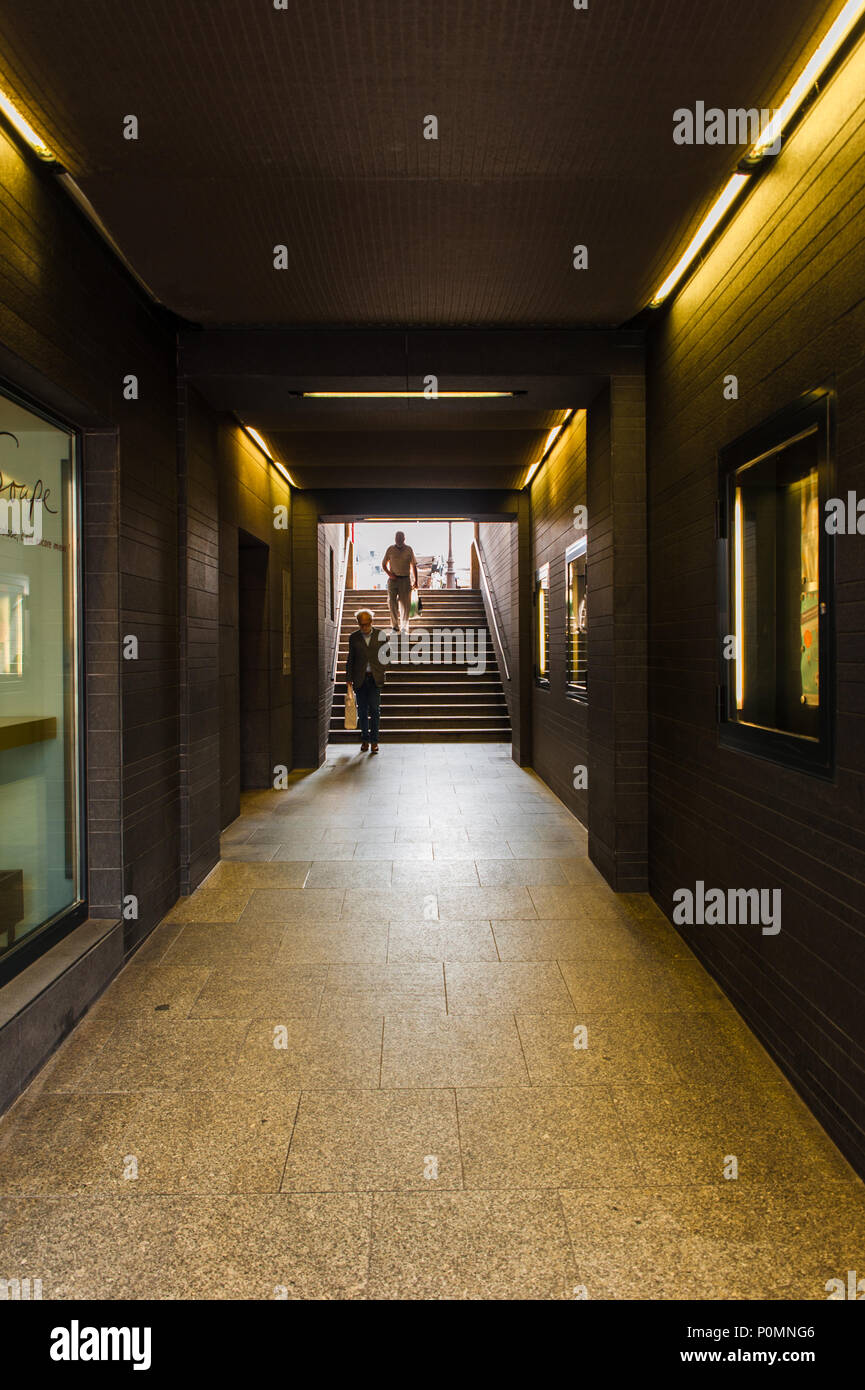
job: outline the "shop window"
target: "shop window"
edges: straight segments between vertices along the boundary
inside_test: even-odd
[[[76,437],[8,396],[0,395],[0,979],[14,972],[41,932],[67,918],[82,902],[78,681],[78,589],[76,543]]]
[[[550,682],[549,671],[549,564],[545,564],[536,572],[535,581],[535,678],[538,685],[548,686]]]
[[[721,742],[793,766],[825,773],[831,765],[832,691],[830,612],[831,540],[824,523],[829,484],[830,396],[822,391],[721,451],[721,535],[727,546],[721,614],[722,625]]]
[[[586,594],[586,537],[582,537],[567,548],[565,559],[566,570],[567,626],[567,694],[573,698],[587,699],[587,625]]]

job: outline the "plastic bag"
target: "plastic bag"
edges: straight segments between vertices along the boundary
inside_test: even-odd
[[[420,603],[418,591],[415,587],[411,592],[411,598],[409,614],[410,618],[415,618],[420,610]]]
[[[353,689],[349,690],[347,688],[345,703],[345,709],[344,728],[347,730],[356,730],[358,725],[357,707],[355,695]]]

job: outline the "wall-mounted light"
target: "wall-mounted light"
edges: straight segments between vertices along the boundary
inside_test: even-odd
[[[269,461],[284,476],[291,486],[297,488],[297,485],[284,465],[274,457],[260,434],[252,428],[244,424],[242,427],[244,431],[253,441]]]
[[[737,488],[735,494],[734,519],[734,578],[735,610],[735,645],[734,649],[735,671],[736,704],[737,710],[742,710],[744,698],[744,571],[742,489]]]
[[[546,438],[541,455],[529,468],[523,487],[527,487],[530,483],[538,470],[547,459],[560,433],[570,425],[576,413],[576,408],[572,408],[562,422],[551,429]]]
[[[772,118],[741,162],[740,171],[731,177],[676,264],[650,301],[650,308],[659,307],[682,278],[749,180],[752,173],[742,171],[742,166],[753,166],[751,172],[759,168],[769,151],[799,111],[803,103],[859,20],[865,13],[865,0],[848,0],[797,78]]]
[[[424,390],[373,390],[369,391],[307,391],[302,393],[303,398],[320,399],[359,399],[363,400],[386,399],[478,399],[510,397],[519,393],[513,391],[438,391],[435,396],[427,394]]]
[[[47,163],[56,163],[56,157],[51,149],[45,143],[18,109],[4,91],[0,90],[0,110],[12,126],[31,148],[40,159]]]

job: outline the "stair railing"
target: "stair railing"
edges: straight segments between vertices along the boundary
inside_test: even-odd
[[[477,557],[481,581],[487,598],[487,608],[492,621],[494,632],[494,638],[498,656],[502,664],[506,679],[510,682],[510,674],[506,654],[498,626],[493,598],[487,576],[485,564],[482,553],[476,539],[473,536],[471,544]]]
[[[343,535],[343,549],[339,567],[338,603],[336,618],[334,650],[331,679],[335,684],[339,658],[341,635],[341,629],[344,605],[346,572],[348,552],[351,543],[349,535]]]

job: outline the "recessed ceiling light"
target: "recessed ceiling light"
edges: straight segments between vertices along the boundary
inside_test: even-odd
[[[424,390],[374,390],[370,391],[309,391],[301,393],[304,398],[325,399],[404,399],[412,398],[425,399],[475,399],[509,397],[518,393],[511,391],[438,391],[435,396],[427,394]]]

